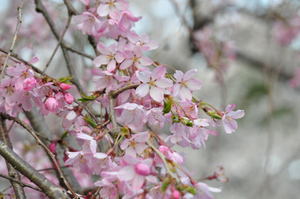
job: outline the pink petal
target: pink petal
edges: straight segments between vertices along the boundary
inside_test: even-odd
[[[141,71],[143,72],[140,71],[135,73],[137,74],[136,75],[139,80],[144,83],[146,83],[150,81],[151,73],[148,71]]]
[[[134,178],[135,174],[134,168],[130,166],[125,166],[127,167],[123,167],[120,171],[119,169],[118,176],[118,178],[122,181],[128,181]]]
[[[107,66],[107,70],[109,71],[113,71],[116,67],[116,62],[113,58],[113,60],[111,60]]]
[[[227,134],[230,134],[236,130],[238,126],[237,122],[234,120],[229,120],[225,119],[224,121],[223,119],[223,123],[225,131]]]
[[[137,95],[141,97],[145,97],[149,92],[149,85],[147,84],[141,84],[141,85],[137,87],[136,92]]]
[[[192,90],[192,91],[201,89],[202,85],[201,81],[194,79],[192,79],[188,81],[187,80],[186,84],[189,89]]]
[[[164,93],[163,89],[155,87],[151,87],[150,90],[150,95],[152,98],[153,99],[158,102],[162,102],[164,98]]]
[[[98,67],[104,64],[107,64],[109,62],[109,58],[108,60],[107,56],[103,55],[99,55],[101,56],[96,57],[94,61],[93,62],[96,67]]]
[[[227,116],[228,116],[234,119],[238,119],[244,117],[245,113],[244,110],[239,110],[235,111],[232,111],[227,114]]]
[[[158,80],[154,83],[158,86],[156,87],[163,88],[168,88],[172,87],[173,84],[171,80],[166,78],[163,78]]]
[[[155,68],[152,73],[152,79],[154,80],[159,79],[164,77],[166,72],[166,68],[162,66]]]
[[[174,75],[175,79],[176,77],[177,82],[181,82],[184,75],[182,71],[176,70],[175,74]]]
[[[109,13],[109,6],[106,4],[100,4],[97,10],[97,13],[98,15],[104,17],[102,16],[107,16]]]
[[[138,190],[143,186],[144,182],[144,177],[142,176],[136,175],[133,180],[132,185],[134,190],[137,191]]]
[[[183,81],[186,81],[192,79],[197,73],[197,69],[192,69],[188,71],[184,74],[183,79]]]
[[[133,63],[132,59],[128,59],[123,62],[122,63],[120,66],[120,70],[121,68],[122,70],[127,68],[131,66]]]
[[[185,87],[181,87],[179,95],[180,95],[181,99],[186,100],[184,99],[188,100],[191,100],[192,98],[192,94],[190,90]]]

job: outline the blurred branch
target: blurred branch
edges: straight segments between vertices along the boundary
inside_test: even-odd
[[[4,77],[5,71],[8,64],[9,57],[10,57],[13,52],[14,47],[16,42],[18,33],[22,22],[22,8],[24,3],[23,0],[22,0],[20,6],[19,5],[17,9],[18,11],[17,23],[16,27],[13,37],[13,39],[8,53],[4,62],[4,63],[0,76],[0,80]]]
[[[36,109],[34,109],[30,112],[25,112],[25,114],[34,130],[37,132],[41,133],[42,135],[40,136],[42,140],[48,147],[51,142],[49,141],[54,139],[53,136],[51,138],[52,133],[51,133],[47,124],[45,120],[44,121],[44,117],[39,114],[38,113]],[[60,166],[61,169],[63,174],[68,181],[77,192],[81,192],[81,188],[80,185],[70,169],[68,167]],[[63,159],[59,159],[59,155],[64,153],[64,151],[60,144],[59,146],[58,144],[56,154],[57,152],[57,160],[59,164],[63,163]],[[58,178],[59,176],[59,171],[58,173],[56,169],[53,170],[56,171]],[[62,185],[65,183],[59,178]]]
[[[19,174],[12,165],[5,161],[10,179],[9,179],[11,183],[17,199],[24,199],[26,198],[25,193],[22,186],[18,183],[14,182],[16,181],[20,181],[21,178]],[[4,142],[10,149],[12,149],[12,145],[9,139],[8,131],[5,125],[5,121],[0,115],[0,141]]]
[[[63,38],[60,43],[60,44],[62,51],[66,64],[69,73],[73,78],[73,82],[78,89],[80,93],[84,93],[84,91],[80,84],[74,68],[71,64],[71,60],[68,51],[65,46],[66,46],[63,40]],[[43,15],[51,30],[54,36],[59,43],[60,40],[60,36],[56,28],[54,23],[46,9],[40,0],[35,0],[36,11],[42,14]]]
[[[8,179],[6,180],[12,181],[22,187],[22,188],[27,187],[37,191],[42,192],[41,190],[29,184],[24,183],[12,177],[0,174],[0,177],[3,178]],[[18,196],[17,197],[18,199]]]
[[[54,50],[45,66],[44,70],[42,71],[44,72],[46,71],[54,57],[59,47],[60,46],[65,34],[67,31],[70,25],[70,24],[72,17],[73,16],[69,16],[67,22],[67,23],[60,37],[59,36],[59,40]]]
[[[34,138],[37,142],[45,151],[50,158],[57,171],[59,174],[60,179],[64,182],[64,184],[66,187],[72,194],[74,198],[77,198],[77,195],[65,177],[59,164],[55,156],[40,138],[38,133],[28,125],[19,119],[17,118],[15,118],[3,113],[0,113],[0,115],[4,118],[15,121],[17,123],[29,132]]]
[[[29,179],[35,184],[51,199],[67,199],[69,198],[67,194],[64,190],[59,187],[58,187],[50,181],[43,175],[41,174],[25,161],[22,159],[5,144],[4,142],[0,141],[0,155],[10,164],[15,166],[13,167]]]

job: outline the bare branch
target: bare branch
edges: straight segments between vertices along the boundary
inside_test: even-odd
[[[16,179],[9,176],[4,175],[0,174],[0,177],[3,178],[8,179],[6,180],[12,181],[23,187],[27,187],[37,191],[42,192],[41,190],[29,184],[24,183],[18,180],[16,180]]]
[[[77,76],[73,66],[71,64],[71,60],[68,51],[65,47],[66,46],[63,40],[63,38],[60,43],[60,44],[62,51],[66,64],[66,66],[70,75],[73,77],[73,82],[75,86],[76,86],[80,93],[84,93],[84,91],[80,84]],[[52,32],[57,41],[60,41],[60,36],[58,32],[55,27],[55,25],[49,14],[44,6],[40,0],[35,0],[36,10],[37,12],[41,13],[44,17],[50,28],[50,29]]]
[[[22,186],[14,181],[20,181],[21,178],[18,172],[14,169],[13,165],[11,165],[7,162],[6,162],[8,173],[10,178],[14,180],[10,180],[11,183],[15,193],[17,199],[24,199],[26,198],[25,193]],[[8,131],[6,128],[4,119],[1,116],[0,119],[0,140],[4,142],[10,149],[12,149],[12,145],[9,139]]]
[[[0,140],[0,155],[8,162],[12,165],[14,165],[14,168],[17,170],[29,179],[41,189],[49,198],[54,199],[67,199],[69,198],[67,194],[64,190],[59,187],[58,187],[50,181],[43,175],[38,172],[30,165],[22,159],[14,152],[4,143]]]
[[[70,25],[70,24],[72,17],[73,16],[69,16],[67,22],[67,23],[62,33],[56,46],[54,50],[49,59],[49,60],[45,66],[44,70],[42,71],[44,72],[46,71],[54,57],[59,47],[60,46],[65,34],[67,31]]]
[[[6,118],[7,119],[12,120],[14,121],[20,125],[25,129],[34,137],[37,142],[45,151],[50,158],[53,164],[57,170],[59,174],[59,176],[64,183],[64,184],[74,197],[75,198],[77,198],[77,195],[65,177],[61,169],[60,165],[56,159],[55,155],[50,151],[50,150],[39,137],[37,132],[25,123],[19,119],[17,118],[15,118],[3,113],[1,113],[2,117]]]
[[[10,49],[5,60],[0,76],[0,80],[4,77],[5,71],[8,64],[9,57],[10,57],[13,51],[17,38],[18,33],[22,22],[22,8],[24,3],[25,2],[21,1],[21,5],[17,8],[18,12],[17,23],[13,38],[10,48]]]

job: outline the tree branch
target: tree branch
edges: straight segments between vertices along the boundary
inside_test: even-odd
[[[66,187],[72,194],[74,198],[77,198],[77,195],[65,177],[60,167],[60,165],[57,160],[55,156],[50,150],[39,137],[37,132],[25,123],[19,119],[17,118],[15,118],[3,113],[0,113],[0,115],[4,118],[15,121],[17,123],[20,125],[30,133],[41,147],[42,147],[50,158],[57,171],[59,174],[60,179],[64,182],[64,184]]]
[[[18,180],[16,180],[16,179],[9,176],[4,175],[0,174],[0,177],[3,178],[8,179],[6,180],[13,181],[15,183],[16,183],[22,187],[27,187],[37,191],[42,192],[42,190],[40,190],[40,189],[33,186],[29,184],[24,183]]]
[[[22,186],[14,181],[20,181],[21,178],[18,172],[14,169],[13,165],[9,164],[6,160],[6,164],[8,172],[9,177],[11,178],[10,181],[14,190],[15,194],[17,199],[25,199],[26,197],[25,193]],[[12,145],[9,139],[8,131],[7,130],[5,125],[5,121],[0,115],[0,140],[4,142],[10,149],[12,149]],[[12,179],[14,180],[11,180]]]
[[[38,172],[30,165],[22,159],[14,152],[4,143],[0,140],[0,155],[10,164],[15,166],[13,167],[29,179],[41,189],[49,198],[54,199],[67,199],[69,198],[67,194],[64,190],[59,187],[58,187],[50,181],[44,176]]]
[[[74,69],[71,64],[71,60],[67,49],[64,47],[66,46],[63,40],[63,38],[60,43],[60,44],[62,51],[66,64],[66,66],[70,75],[73,77],[73,82],[74,84],[78,89],[80,93],[84,93],[84,91],[79,82],[78,78]],[[37,12],[41,13],[44,17],[50,28],[50,29],[52,32],[57,41],[60,41],[60,36],[58,32],[55,27],[55,25],[46,9],[40,0],[35,0],[36,10]]]
[[[24,3],[25,2],[21,1],[21,5],[17,8],[18,12],[17,23],[13,38],[10,48],[10,49],[4,62],[3,68],[0,75],[0,80],[4,77],[5,71],[8,64],[8,62],[9,58],[13,52],[14,47],[16,42],[18,33],[22,22],[22,8]]]

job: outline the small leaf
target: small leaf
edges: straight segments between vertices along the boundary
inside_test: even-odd
[[[85,102],[95,100],[97,97],[93,95],[90,96],[82,95],[82,98],[79,98],[78,101]]]
[[[96,122],[94,121],[93,120],[93,119],[86,115],[84,118],[84,119],[88,124],[94,128],[98,127],[97,126]]]
[[[70,81],[71,79],[72,81],[72,77],[68,76],[66,77],[59,78],[59,81],[63,83],[69,83]]]
[[[164,101],[163,114],[166,114],[170,112],[172,107],[173,102],[172,101],[170,98],[168,98]]]

